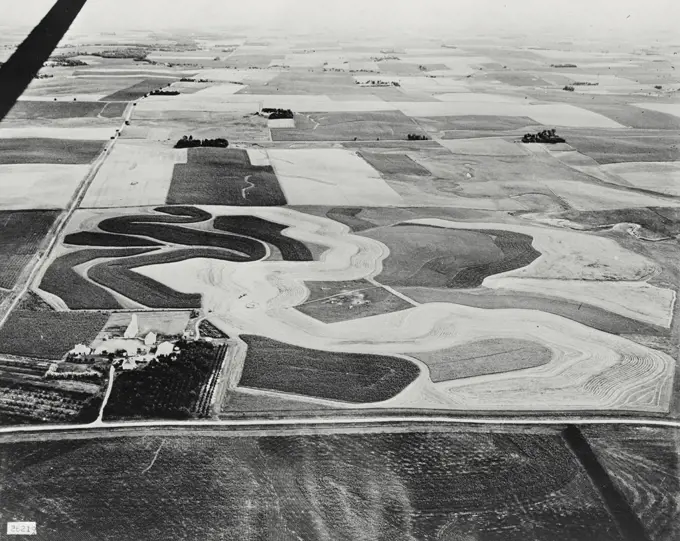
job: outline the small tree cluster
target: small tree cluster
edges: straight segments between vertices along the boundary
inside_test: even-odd
[[[293,111],[289,109],[269,108],[263,108],[261,113],[269,114],[268,119],[274,120],[277,119],[293,119],[294,115]]]
[[[551,129],[547,130],[544,130],[535,134],[528,133],[523,136],[522,141],[524,143],[546,143],[551,144],[562,143],[567,142],[563,138],[557,135],[555,129]]]
[[[414,134],[409,133],[407,137],[408,141],[422,141],[431,139],[426,135]]]
[[[174,148],[180,149],[185,148],[209,147],[218,148],[228,148],[229,144],[228,140],[223,138],[209,139],[195,139],[190,135],[184,135],[181,139],[177,141]]]
[[[563,89],[563,90],[573,92],[575,91],[575,87],[571,85],[566,85]]]
[[[178,95],[181,93],[179,91],[173,90],[154,90],[148,93],[149,96],[173,96]]]

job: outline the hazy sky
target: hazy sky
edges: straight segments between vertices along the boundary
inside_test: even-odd
[[[677,36],[679,43],[680,0],[248,0],[244,1],[220,0],[88,0],[72,31],[80,32],[87,29],[135,29],[162,30],[172,28],[218,29],[227,30],[232,26],[251,25],[263,33],[270,27],[289,28],[294,32],[310,29],[346,31],[360,28],[377,33],[425,32],[476,35],[482,36],[486,33],[508,33],[532,35],[550,32],[561,39],[604,34],[621,39],[639,34],[660,35],[664,33]],[[35,24],[56,0],[0,0],[2,4],[0,25]]]

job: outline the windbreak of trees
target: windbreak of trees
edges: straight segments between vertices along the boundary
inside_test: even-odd
[[[149,91],[149,96],[173,96],[178,95],[181,93],[179,91],[173,90],[154,90],[150,92]]]
[[[563,143],[567,142],[563,138],[557,135],[555,129],[548,130],[544,130],[535,134],[528,133],[523,136],[522,141],[524,143],[545,143],[550,144]]]
[[[414,134],[408,134],[407,139],[410,141],[422,141],[431,139],[426,135]]]
[[[294,115],[293,111],[289,109],[269,108],[263,108],[261,113],[269,114],[268,119],[274,120],[277,119],[293,119]]]
[[[556,68],[577,68],[578,66],[574,64],[570,63],[566,63],[562,64],[551,64],[551,67]]]
[[[174,147],[178,149],[189,148],[206,147],[227,148],[229,144],[228,140],[223,138],[209,139],[195,139],[190,135],[184,135],[182,139],[178,140]]]

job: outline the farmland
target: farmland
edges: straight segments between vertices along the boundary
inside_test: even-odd
[[[286,199],[280,187],[275,173],[271,166],[255,166],[251,164],[248,154],[245,150],[227,150],[207,148],[193,148],[188,150],[187,163],[175,165],[167,200],[167,204],[216,204],[240,206],[261,206],[286,205]]]
[[[204,417],[208,416],[210,403],[218,372],[225,354],[227,346],[217,346],[207,342],[196,342],[179,342],[177,346],[180,350],[173,359],[161,357],[153,361],[146,367],[132,372],[124,372],[116,376],[111,395],[104,411],[106,419],[145,418],[173,418]]]
[[[126,88],[119,90],[108,95],[103,98],[102,101],[117,102],[133,101],[142,97],[153,90],[159,89],[178,79],[175,78],[170,78],[159,77],[155,78],[145,79]]]
[[[126,106],[121,103],[112,103],[92,101],[42,101],[30,100],[30,101],[18,101],[6,119],[10,121],[27,121],[39,119],[48,119],[52,120],[72,118],[95,118],[100,115],[109,118],[117,118],[122,117]]]
[[[67,140],[43,138],[0,138],[0,164],[88,164],[102,151],[102,142],[94,140]]]
[[[4,482],[0,494],[9,516],[35,518],[45,535],[58,538],[88,535],[103,539],[131,539],[130,530],[150,540],[168,539],[188,530],[204,539],[215,539],[227,532],[245,532],[257,519],[257,532],[265,537],[359,539],[374,531],[372,538],[427,541],[441,538],[441,532],[475,535],[483,532],[487,539],[517,541],[536,535],[549,539],[557,524],[564,539],[622,540],[590,480],[557,434],[518,434],[489,432],[420,432],[367,434],[231,437],[220,434],[161,435],[41,443],[39,450],[30,442],[2,444]],[[314,494],[313,506],[305,497]]]
[[[19,275],[30,260],[37,252],[45,236],[53,224],[58,214],[56,211],[0,211],[0,288],[10,289],[14,286]]]
[[[109,316],[104,313],[66,312],[40,312],[15,310],[0,331],[0,353],[46,359],[59,359],[63,356],[78,343],[88,343],[92,341],[103,327]]]
[[[392,397],[413,381],[419,372],[418,368],[407,361],[394,357],[323,352],[292,346],[257,336],[242,336],[243,340],[248,344],[248,352],[239,386],[243,386],[348,402],[378,402]]]

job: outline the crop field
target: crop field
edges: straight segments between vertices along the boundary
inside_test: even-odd
[[[115,378],[111,395],[103,412],[106,419],[169,418],[207,417],[218,373],[228,347],[224,345],[218,346],[205,341],[179,342],[180,350],[175,359],[159,359],[142,369],[118,374]]]
[[[108,118],[117,118],[123,115],[125,108],[125,104],[90,101],[45,101],[29,100],[27,101],[18,101],[6,118],[6,120],[21,121],[26,121],[38,119],[43,119],[94,118],[101,116]]]
[[[657,541],[670,541],[680,536],[680,477],[677,466],[677,435],[668,428],[618,428],[614,430],[607,427],[592,428],[587,426],[583,431],[601,464],[606,468],[616,487],[624,496],[634,512],[648,533],[650,539]]]
[[[357,155],[345,149],[269,149],[267,152],[289,205],[335,205],[341,201],[345,205],[364,205],[368,204],[386,206],[399,204],[402,198],[382,179],[377,171]]]
[[[96,313],[72,312],[39,312],[14,310],[6,323],[0,330],[0,353],[46,359],[61,359],[74,345],[79,343],[88,344],[93,341],[105,324],[108,318],[108,314],[101,312]]]
[[[419,372],[418,367],[406,360],[394,357],[318,351],[294,346],[257,336],[246,335],[241,338],[248,344],[248,350],[242,375],[239,385],[242,386],[354,403],[378,402],[395,396],[416,378]]]
[[[47,442],[2,443],[1,475],[5,478],[0,494],[8,516],[36,519],[45,538],[70,539],[81,535],[106,541],[139,538],[160,541],[188,531],[202,539],[216,539],[228,532],[256,531],[265,538],[344,539],[380,538],[400,540],[471,539],[481,534],[488,540],[522,541],[534,537],[548,539],[558,526],[563,539],[597,539],[601,541],[618,541],[622,539],[591,481],[558,435],[466,432],[401,433],[243,437],[195,434],[181,437],[169,435]],[[313,493],[313,506],[306,498]]]
[[[369,163],[373,167],[385,176],[402,175],[429,176],[430,172],[422,166],[417,163],[406,154],[383,154],[363,151],[358,154]]]
[[[636,187],[658,192],[663,194],[675,196],[680,196],[680,163],[676,162],[628,162],[605,165],[603,168],[607,173],[612,173],[621,177]]]
[[[422,130],[413,120],[399,111],[375,111],[373,112],[299,113],[295,117],[296,128],[292,129],[284,128],[271,129],[273,141],[351,141],[355,139],[360,140],[406,140],[409,133],[423,135]]]
[[[126,140],[118,142],[105,162],[98,172],[81,205],[86,208],[113,207],[120,207],[142,205],[164,205],[171,184],[175,165],[187,162],[187,150],[169,148],[160,144],[143,141],[133,141]]]
[[[596,135],[570,134],[565,131],[565,136],[571,146],[580,152],[594,159],[601,165],[624,162],[671,162],[677,160],[678,153],[677,146],[679,139],[674,133],[655,133],[652,137],[643,134],[637,135],[626,134],[619,135],[613,131]]]
[[[306,70],[296,70],[281,73],[269,81],[251,84],[238,94],[250,94],[265,95],[269,94],[310,95],[348,94],[354,96],[359,96],[366,93],[365,89],[360,88],[354,84],[354,79],[347,73],[311,73]]]
[[[455,288],[467,288],[478,287],[486,277],[528,265],[541,254],[531,247],[531,237],[504,231],[471,231],[457,230],[454,234],[449,230],[430,230],[417,225],[402,224],[397,226],[374,229],[360,234],[379,241],[390,247],[390,254],[384,262],[383,271],[377,279],[391,286],[417,286]]]
[[[126,88],[119,90],[108,95],[103,98],[102,101],[120,101],[124,102],[129,101],[133,101],[142,97],[149,92],[163,87],[179,79],[179,77],[175,78],[162,77],[149,78],[145,79]]]
[[[45,236],[53,224],[58,215],[58,211],[0,211],[0,288],[11,289],[15,284],[21,272],[38,250]]]
[[[301,312],[325,323],[332,323],[360,318],[412,308],[412,304],[380,287],[365,280],[355,281],[321,282],[305,282],[306,287],[310,290],[309,299],[295,308]]]
[[[238,206],[273,206],[286,204],[286,198],[280,187],[275,170],[270,166],[252,166],[246,150],[234,149],[190,148],[188,152],[187,163],[175,165],[166,203],[171,204],[216,204]]]
[[[438,351],[416,353],[412,355],[425,363],[430,370],[430,378],[434,383],[450,380],[480,376],[538,367],[547,364],[550,360],[552,355],[549,349],[537,343],[527,341],[508,339],[500,340],[482,340],[468,344]]]
[[[102,141],[92,140],[81,140],[73,139],[67,140],[43,138],[0,138],[0,164],[90,164],[101,151],[103,146]]]

